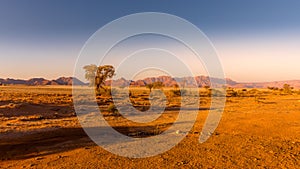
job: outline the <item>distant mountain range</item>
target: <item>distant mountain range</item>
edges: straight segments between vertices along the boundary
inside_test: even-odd
[[[33,78],[28,80],[14,79],[6,78],[8,79],[1,79],[0,77],[0,83],[10,85],[14,84],[13,85],[17,84],[22,85],[57,85],[72,85],[72,84],[74,81],[76,85],[85,85],[87,84],[81,81],[76,78],[70,77],[61,77],[55,80],[49,80],[42,78]]]
[[[115,80],[110,80],[106,81],[105,85],[122,86],[127,86],[129,85],[138,87],[147,85],[147,84],[160,81],[167,87],[171,87],[175,86],[178,82],[186,87],[199,87],[210,86],[212,83],[215,86],[222,87],[223,80],[218,78],[210,78],[207,76],[185,77],[179,78],[175,78],[168,76],[161,76],[157,77],[151,77],[140,80],[133,81],[122,78]],[[42,78],[33,78],[28,80],[14,79],[6,78],[8,79],[0,79],[0,84],[5,84],[12,85],[16,84],[25,85],[71,85],[74,83],[76,85],[88,85],[76,78],[72,77],[61,77],[55,80],[49,80]],[[237,82],[226,77],[226,84],[231,87],[238,88],[259,88],[276,87],[281,88],[284,84],[288,84],[295,88],[300,88],[300,80],[277,81],[271,82],[255,82],[245,83]]]
[[[140,80],[133,81],[122,78],[115,80],[110,80],[106,81],[106,85],[121,86],[126,86],[130,84],[132,86],[145,86],[148,84],[156,82],[161,82],[167,87],[174,87],[177,83],[178,82],[180,86],[191,87],[198,87],[211,86],[211,84],[214,84],[214,86],[218,86],[220,87],[224,84],[224,80],[217,78],[210,78],[207,76],[186,77],[178,78],[176,77],[174,78],[170,76],[161,76],[157,77],[151,77]],[[227,84],[230,85],[235,85],[238,83],[230,79],[225,79]]]
[[[106,85],[110,85],[113,84],[113,86],[126,86],[130,84],[132,86],[144,86],[150,83],[161,81],[166,87],[172,87],[179,82],[181,86],[182,85],[186,86],[187,87],[198,87],[211,86],[211,83],[212,84],[217,87],[222,87],[224,83],[223,84],[224,80],[217,78],[210,78],[207,76],[185,77],[179,78],[175,78],[168,76],[161,76],[157,77],[151,77],[140,80],[133,81],[122,78],[115,80],[110,80],[106,81]],[[227,86],[237,88],[260,88],[275,87],[282,88],[284,84],[288,84],[295,88],[300,88],[300,80],[277,81],[271,82],[258,82],[244,83],[235,81],[229,78],[225,79]]]

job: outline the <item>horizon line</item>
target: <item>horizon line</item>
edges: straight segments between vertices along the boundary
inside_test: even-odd
[[[75,78],[85,83],[86,79],[84,80],[82,80],[76,77],[72,76],[60,76],[56,78],[39,77],[23,78],[5,77],[7,78],[1,77],[0,78],[0,79],[7,80],[7,79],[18,80],[23,80],[27,81],[33,79],[40,79],[51,80],[56,80],[60,78]],[[229,77],[225,77],[224,80],[228,80],[228,79],[238,83],[260,83],[277,82],[295,81],[300,81],[300,79],[293,79],[279,80],[261,81],[238,81],[233,79]],[[191,77],[193,76],[175,77],[164,75],[160,75],[162,76],[152,76],[146,77],[142,79],[134,80],[125,78],[124,76],[114,80],[122,79],[122,78],[126,80],[134,81],[143,80],[147,78],[154,78],[163,77],[180,78],[186,78]],[[221,79],[222,78],[213,77],[206,75],[197,75],[193,77],[199,77],[201,76],[211,78]],[[107,80],[113,80],[111,79],[113,78],[109,79]]]

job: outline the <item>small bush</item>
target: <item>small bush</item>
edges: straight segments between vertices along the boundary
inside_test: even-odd
[[[279,88],[277,87],[266,87],[270,90],[279,90]]]
[[[109,112],[114,114],[118,112],[118,111],[116,107],[113,103],[110,103],[109,107],[108,105],[108,110]]]
[[[184,89],[180,90],[170,90],[171,94],[171,96],[176,97],[183,96],[181,95],[186,95],[188,91]]]
[[[238,92],[232,89],[228,90],[227,91],[227,95],[225,96],[230,97],[237,97],[238,96]]]
[[[171,96],[181,96],[180,90],[170,90],[171,94]]]
[[[292,92],[293,87],[292,87],[288,84],[284,84],[283,87],[283,92],[287,94],[291,94]]]
[[[225,93],[221,92],[221,91],[216,89],[212,89],[211,92],[211,96],[220,97],[226,96],[225,95]]]

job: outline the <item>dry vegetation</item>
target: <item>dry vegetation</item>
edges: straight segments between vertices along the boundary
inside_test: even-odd
[[[197,122],[184,140],[172,149],[160,155],[144,159],[133,159],[117,156],[106,151],[92,142],[83,131],[74,112],[71,91],[71,87],[55,87],[1,86],[0,91],[0,134],[0,168],[128,168],[253,168],[297,168],[300,164],[300,92],[294,89],[288,90],[271,88],[267,89],[227,89],[227,98],[225,110],[221,121],[216,131],[208,141],[202,144],[197,142],[210,105],[211,95],[217,96],[222,94],[216,90],[204,89],[199,89],[200,101],[200,107]],[[168,128],[176,118],[180,107],[181,93],[175,88],[164,88],[163,91],[166,96],[167,107],[162,115],[156,120],[147,124],[135,123],[122,117],[114,105],[109,92],[97,97],[97,101],[105,118],[115,129],[124,134],[133,137],[149,137],[160,133]],[[142,112],[148,110],[150,105],[149,94],[149,88],[136,87],[138,88],[130,88],[130,100],[134,107]],[[194,89],[185,89],[182,94],[190,95]],[[112,92],[124,90],[116,87]]]

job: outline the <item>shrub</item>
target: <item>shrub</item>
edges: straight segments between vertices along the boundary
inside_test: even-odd
[[[238,92],[232,89],[228,90],[227,91],[227,95],[225,96],[230,97],[237,97],[238,96]]]
[[[292,92],[293,86],[292,88],[289,84],[285,84],[284,83],[283,88],[284,93],[291,94]]]
[[[174,97],[178,96],[176,97],[180,96],[185,95],[187,94],[187,90],[183,89],[181,90],[177,89],[179,90],[170,90],[172,96]]]
[[[153,83],[153,88],[158,89],[160,89],[164,87],[164,84],[162,82],[158,81]]]
[[[211,89],[210,92],[210,96],[220,97],[224,96],[224,93],[219,90],[215,89]]]
[[[171,96],[181,96],[180,90],[170,90],[171,94]]]
[[[113,103],[110,103],[109,107],[108,105],[108,110],[109,112],[114,114],[118,112],[118,111],[116,107]]]
[[[270,90],[279,90],[279,88],[277,87],[266,87]]]

